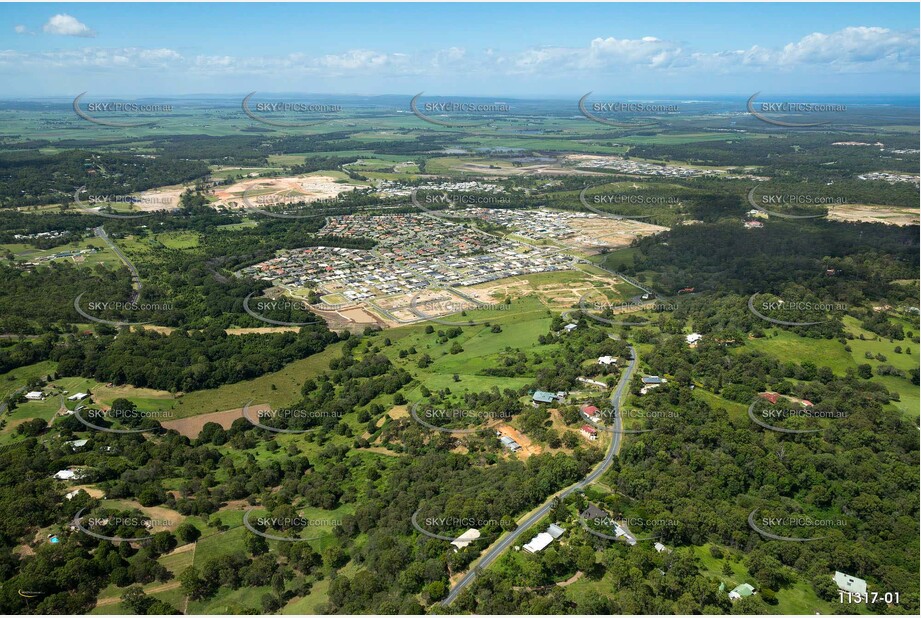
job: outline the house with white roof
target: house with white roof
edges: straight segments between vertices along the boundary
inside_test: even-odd
[[[530,553],[537,553],[547,547],[554,540],[552,536],[546,532],[542,532],[530,540],[527,544],[523,545],[524,550]]]
[[[556,539],[561,536],[566,530],[555,524],[551,524],[545,532],[541,532],[533,538],[528,543],[523,546],[524,550],[530,553],[537,553],[551,544]]]
[[[855,594],[860,594],[862,595],[867,593],[867,585],[866,581],[860,578],[836,571],[833,578],[839,590]]]
[[[45,399],[44,393],[40,391],[33,391],[26,393],[25,398],[30,401],[39,401]]]
[[[476,529],[470,528],[450,543],[455,547],[454,551],[456,552],[468,546],[472,542],[480,538],[480,532]]]
[[[78,439],[80,440],[75,440],[65,443],[70,446],[72,450],[76,451],[83,447],[88,443],[89,439]]]

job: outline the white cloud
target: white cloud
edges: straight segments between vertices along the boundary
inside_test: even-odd
[[[273,75],[284,80],[305,76],[320,78],[351,77],[454,77],[464,74],[488,74],[515,76],[547,75],[563,79],[578,75],[616,75],[632,71],[673,75],[679,70],[688,75],[762,73],[786,73],[798,71],[847,74],[858,72],[917,72],[919,61],[919,34],[917,30],[896,31],[884,28],[857,26],[830,33],[812,33],[774,49],[755,45],[747,49],[699,52],[680,43],[651,36],[636,38],[596,37],[581,47],[544,47],[504,51],[488,48],[474,50],[451,46],[438,50],[407,52],[355,49],[315,57],[301,52],[271,56],[200,55],[188,58],[170,48],[84,48],[38,52],[0,51],[0,64],[7,69],[94,68],[115,71],[127,69],[165,69],[179,75]],[[86,26],[63,14],[52,18],[60,32],[91,32]],[[59,18],[75,22],[67,27]]]
[[[43,31],[50,34],[91,38],[96,36],[96,33],[84,24],[72,16],[63,13],[52,16],[43,27]]]
[[[390,54],[368,50],[359,49],[348,51],[342,54],[321,56],[316,62],[317,65],[336,71],[354,71],[364,69],[378,69],[403,63],[410,58],[405,54]]]
[[[899,31],[875,27],[848,27],[833,33],[812,33],[779,49],[773,49],[755,46],[745,50],[724,51],[712,54],[693,54],[694,64],[714,70],[727,71],[756,68],[789,71],[802,68],[817,67],[830,72],[845,73],[879,71],[916,71],[919,63],[919,30]]]
[[[111,49],[101,48],[82,48],[73,50],[58,50],[47,52],[26,53],[13,50],[0,50],[0,66],[30,70],[59,68],[74,69],[86,68],[97,69],[160,69],[181,67],[184,58],[177,52],[170,49],[118,48]]]
[[[28,28],[24,25],[17,25],[14,27],[14,31],[18,34],[24,34],[28,33]]]
[[[786,45],[778,55],[778,61],[783,64],[815,64],[838,65],[876,63],[881,61],[902,62],[902,56],[917,57],[919,43],[918,30],[900,32],[878,27],[850,27],[831,34],[813,33],[796,42]]]
[[[916,71],[919,63],[919,30],[897,31],[875,27],[850,27],[831,33],[814,33],[775,49],[755,45],[748,49],[711,52],[695,52],[676,42],[663,40],[653,36],[645,36],[639,39],[595,38],[585,47],[546,47],[527,49],[495,60],[497,66],[509,66],[509,72],[565,75],[575,71],[591,71],[613,73],[636,69],[669,71],[679,69],[686,70],[736,72],[757,69],[784,72],[796,69],[819,68],[825,71],[840,73],[875,71]]]

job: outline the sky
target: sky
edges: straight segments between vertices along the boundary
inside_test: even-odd
[[[400,4],[255,4],[120,4],[62,3],[0,4],[0,97],[71,97],[85,91],[113,97],[248,93],[252,91],[345,94],[415,94],[526,97],[573,97],[589,91],[607,95],[749,95],[756,91],[789,94],[860,95],[919,95],[919,5],[915,3],[754,3],[456,4],[427,2]]]

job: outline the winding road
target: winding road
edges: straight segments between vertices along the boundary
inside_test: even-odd
[[[95,235],[105,242],[106,244],[126,266],[130,271],[132,280],[132,284],[134,291],[129,302],[136,303],[140,298],[143,285],[137,269],[121,250],[110,238],[102,226],[97,226],[94,230]]]
[[[441,603],[444,606],[449,606],[476,577],[479,571],[488,567],[504,551],[509,547],[525,532],[549,513],[556,498],[563,499],[573,492],[581,490],[599,478],[608,470],[621,447],[622,433],[611,433],[612,439],[604,459],[585,478],[552,496],[536,511],[514,530],[499,539],[496,544],[487,551],[473,569],[469,570],[462,579],[458,582]],[[632,346],[630,348],[632,359],[627,366],[611,399],[613,409],[619,410],[624,391],[629,384],[638,362],[635,350]],[[622,421],[619,413],[615,418],[615,431],[622,431]]]

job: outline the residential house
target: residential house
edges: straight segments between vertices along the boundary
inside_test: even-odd
[[[866,581],[860,578],[836,571],[833,577],[835,583],[839,590],[855,594],[860,594],[862,595],[867,593],[867,585]]]
[[[545,548],[556,539],[558,539],[566,530],[555,524],[550,524],[546,531],[540,533],[533,538],[528,543],[523,546],[524,550],[530,553],[537,553]]]
[[[75,440],[65,443],[70,446],[72,450],[76,451],[83,447],[88,443],[89,439],[78,439],[80,440]]]
[[[755,592],[754,588],[748,583],[744,583],[739,585],[731,591],[728,596],[733,601],[737,600],[741,598],[748,597],[752,596]]]
[[[523,544],[523,549],[528,552],[533,554],[537,553],[547,547],[554,540],[552,536],[545,532],[541,532],[524,545]]]
[[[455,547],[455,552],[456,552],[468,546],[472,542],[480,538],[480,532],[476,529],[470,528],[450,543]]]
[[[658,376],[645,376],[641,378],[641,382],[645,385],[640,391],[640,394],[643,395],[647,394],[651,389],[657,388],[668,381]]]
[[[589,502],[589,506],[579,515],[583,520],[590,521],[598,519],[605,520],[610,518],[608,513],[599,507]]]

